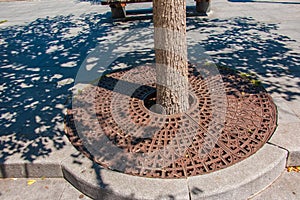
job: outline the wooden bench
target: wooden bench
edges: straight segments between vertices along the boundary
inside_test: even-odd
[[[125,18],[126,16],[126,12],[125,8],[127,3],[137,3],[152,2],[152,0],[101,0],[101,4],[104,5],[109,5],[111,9],[112,14],[112,18],[116,18],[114,19],[121,18]],[[195,0],[196,2],[196,11],[201,14],[206,14],[210,9],[210,0]]]

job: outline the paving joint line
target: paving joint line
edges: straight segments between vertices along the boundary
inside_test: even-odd
[[[186,179],[187,181],[187,186],[188,192],[189,200],[191,200],[191,190],[189,185],[188,178]]]
[[[288,167],[288,160],[290,156],[290,151],[284,147],[281,146],[273,143],[269,141],[265,143],[268,144],[272,146],[274,146],[287,152],[286,161],[285,162],[285,166]]]

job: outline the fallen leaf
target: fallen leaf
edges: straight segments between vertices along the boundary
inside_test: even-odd
[[[27,185],[29,185],[29,186],[35,183],[37,181],[35,180],[27,180]]]
[[[45,180],[46,178],[47,177],[43,176],[42,175],[41,180]]]
[[[0,24],[7,22],[9,20],[0,20]]]
[[[79,196],[80,199],[84,198],[84,196],[85,195],[81,194]]]
[[[287,168],[287,171],[290,172],[300,172],[300,166],[291,166]]]
[[[262,83],[258,80],[253,79],[252,78],[251,83],[256,86],[260,86],[261,84]]]
[[[49,189],[49,187],[47,186],[45,186],[45,189]]]

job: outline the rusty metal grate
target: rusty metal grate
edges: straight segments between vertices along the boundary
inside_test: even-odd
[[[68,111],[66,119],[66,132],[74,146],[101,165],[107,168],[138,176],[166,178],[178,178],[198,175],[208,173],[228,167],[254,154],[270,138],[276,127],[276,108],[271,98],[263,88],[256,82],[230,69],[224,68],[219,69],[220,76],[223,81],[223,88],[218,87],[218,77],[204,78],[191,67],[189,76],[190,86],[190,109],[185,113],[167,116],[158,114],[149,110],[145,99],[153,99],[155,92],[155,71],[149,67],[143,67],[137,70],[115,72],[102,78],[97,87],[91,87],[82,92],[76,100],[78,106]],[[224,115],[224,120],[218,120],[220,115]],[[87,110],[83,105],[84,104],[89,105]]]

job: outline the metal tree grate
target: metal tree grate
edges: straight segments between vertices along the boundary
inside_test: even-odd
[[[219,69],[220,75],[208,78],[204,78],[191,67],[189,76],[190,88],[190,109],[184,113],[166,116],[150,111],[145,100],[153,99],[155,92],[155,71],[150,67],[142,67],[142,68],[116,72],[106,76],[102,77],[97,87],[90,87],[77,96],[77,105],[89,105],[88,109],[84,106],[77,106],[68,112],[66,119],[66,132],[73,144],[92,159],[104,167],[133,175],[149,177],[170,178],[178,178],[198,175],[208,173],[228,167],[248,157],[253,154],[266,143],[276,128],[276,108],[271,98],[263,88],[256,82],[230,69]],[[218,86],[221,77],[223,87]]]

